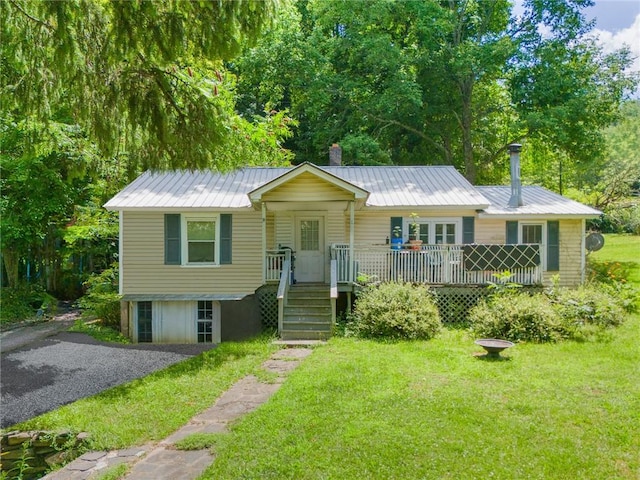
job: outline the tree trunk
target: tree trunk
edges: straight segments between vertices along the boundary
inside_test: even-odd
[[[473,152],[472,131],[472,124],[473,120],[472,105],[473,79],[466,78],[459,83],[462,102],[462,116],[461,121],[463,149],[463,154],[465,169],[465,176],[470,183],[474,184],[476,177],[476,169]]]
[[[2,259],[4,263],[7,274],[8,283],[8,287],[14,288],[18,285],[19,281],[19,256],[17,252],[10,250],[5,250],[2,255]]]

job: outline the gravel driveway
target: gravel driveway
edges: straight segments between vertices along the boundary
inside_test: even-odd
[[[90,396],[112,387],[146,375],[212,348],[212,344],[178,345],[160,345],[142,344],[128,345],[106,344],[80,333],[62,332],[24,347],[3,353],[0,358],[0,427],[5,428],[84,397]]]

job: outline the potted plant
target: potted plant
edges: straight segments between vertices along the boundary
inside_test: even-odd
[[[402,235],[402,230],[400,226],[396,225],[393,229],[392,234],[391,245],[391,249],[396,250],[401,250],[403,242]]]
[[[412,220],[410,224],[410,233],[411,231],[409,242],[413,250],[419,250],[423,242],[420,239],[420,225],[417,220],[419,218],[417,213],[411,213],[410,216]]]

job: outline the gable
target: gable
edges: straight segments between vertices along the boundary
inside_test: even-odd
[[[305,172],[261,195],[263,201],[344,201],[354,199],[354,193],[338,186],[309,172]]]

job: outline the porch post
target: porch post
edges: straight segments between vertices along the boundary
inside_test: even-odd
[[[350,284],[354,282],[356,276],[354,270],[355,267],[354,252],[355,222],[354,219],[355,212],[354,205],[355,201],[351,201],[349,205],[350,213],[350,220],[349,225],[350,229],[349,234],[349,258],[350,262],[349,269],[349,278]]]
[[[267,269],[266,262],[266,206],[265,202],[261,202],[261,217],[262,223],[261,221],[262,247],[262,278],[264,284],[266,281],[266,267]]]

